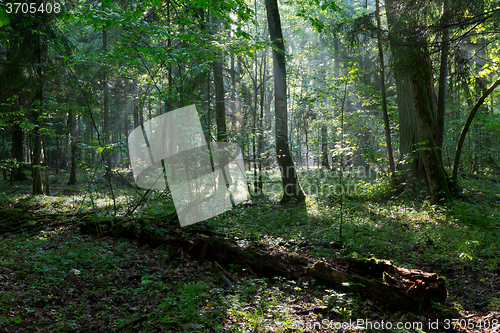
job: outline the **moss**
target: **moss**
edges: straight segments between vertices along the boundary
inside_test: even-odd
[[[389,265],[392,263],[388,260],[384,259],[380,259],[373,257],[369,258],[361,258],[357,260],[360,262],[365,263],[369,263],[377,265]]]
[[[295,253],[289,253],[288,256],[292,264],[293,263],[297,263],[300,257]]]
[[[500,298],[498,298],[494,297],[490,299],[490,304],[488,306],[488,310],[493,311],[500,311]]]

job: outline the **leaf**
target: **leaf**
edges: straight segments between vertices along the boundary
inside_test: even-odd
[[[0,10],[0,27],[5,26],[3,25],[8,25],[10,22],[9,18],[5,10],[6,9],[2,6]]]

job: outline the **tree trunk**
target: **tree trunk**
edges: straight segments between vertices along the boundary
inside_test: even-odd
[[[425,37],[418,33],[419,26],[418,22],[406,22],[396,15],[395,4],[400,2],[391,0],[386,2],[388,21],[393,35],[391,39],[393,52],[395,73],[396,77],[407,79],[410,86],[411,100],[414,107],[413,112],[408,115],[413,118],[417,126],[417,139],[419,155],[425,170],[425,175],[431,196],[431,202],[442,204],[451,199],[450,193],[445,172],[439,159],[435,141],[434,131],[435,127],[433,111],[434,102],[433,87],[432,65]],[[409,4],[407,8],[399,9],[408,11],[415,10],[415,4]],[[403,134],[405,129],[401,125],[400,130]]]
[[[221,50],[218,50],[215,55],[215,60],[212,65],[213,67],[213,73],[215,89],[215,107],[216,115],[217,137],[217,142],[219,143],[228,141],[227,137],[226,120],[225,97],[225,91],[223,71],[223,56]],[[226,166],[229,160],[225,157],[219,161],[221,167],[219,168],[220,174],[224,181],[227,187],[230,185],[230,173],[228,175]],[[221,24],[221,20],[218,18],[214,18],[215,22],[215,33],[218,35]],[[219,35],[216,39],[220,41]]]
[[[45,177],[45,185],[44,189],[46,195],[50,195],[50,171],[49,160],[46,147],[46,141],[45,137],[42,143],[42,149],[44,158],[44,162],[45,170],[44,169]]]
[[[417,121],[419,128],[419,142],[422,143],[422,160],[425,170],[427,181],[431,195],[431,203],[436,203],[443,204],[451,199],[450,191],[448,185],[446,175],[439,159],[438,153],[434,139],[434,124],[428,97],[427,92],[427,85],[422,82],[424,78],[417,74],[412,79],[412,88],[417,114]]]
[[[408,183],[415,179],[420,179],[424,178],[424,172],[420,154],[416,149],[418,141],[418,128],[416,120],[414,116],[415,112],[415,108],[411,92],[410,75],[404,66],[393,66],[396,88],[396,101],[398,109],[399,127],[399,161],[398,165],[404,173],[402,179],[399,179],[399,183]],[[386,0],[386,14],[389,27],[389,34],[390,44],[394,59],[399,51],[402,47],[399,45],[403,44],[403,39],[397,31],[398,22],[393,12],[394,0]]]
[[[376,0],[376,5],[377,33],[378,49],[379,53],[380,67],[381,87],[382,97],[382,107],[384,124],[385,130],[386,142],[388,154],[392,185],[396,185],[395,182],[395,166],[391,139],[389,119],[388,116],[386,95],[385,80],[385,72],[384,57],[382,43],[382,29],[380,17],[379,0]]]
[[[69,110],[68,117],[68,127],[70,131],[71,149],[70,147],[71,161],[71,165],[70,176],[67,185],[73,185],[77,182],[76,173],[76,156],[77,152],[76,147],[76,120],[74,114],[72,110]]]
[[[109,103],[109,89],[107,79],[107,69],[105,63],[104,65],[102,77],[103,101],[103,136],[104,140],[102,144],[107,146],[110,141],[110,126]],[[106,148],[103,152],[103,156],[106,163],[106,175],[109,177],[111,174],[111,153]],[[102,48],[104,55],[107,50],[107,28],[105,26],[103,29],[102,41],[103,43]]]
[[[58,169],[60,168],[65,170],[67,167],[68,162],[67,159],[68,155],[67,148],[69,144],[70,146],[69,139],[70,132],[68,127],[65,134],[61,140],[58,140],[58,150],[59,152],[58,157],[59,161],[60,161],[58,165],[56,165],[56,176],[58,173]],[[61,146],[59,149],[59,145]]]
[[[267,48],[263,50],[263,57],[262,61],[263,67],[262,72],[260,76],[261,77],[260,94],[260,104],[259,127],[259,131],[260,135],[258,137],[258,162],[259,160],[258,166],[259,170],[258,171],[258,193],[263,194],[263,184],[262,167],[263,161],[262,154],[263,156],[264,136],[264,128],[263,123],[264,115],[264,111],[266,79],[266,72],[267,52]]]
[[[2,134],[2,152],[1,159],[5,160],[9,157],[7,157],[6,146],[6,130],[4,129],[1,134]],[[7,173],[7,166],[4,165],[4,167],[2,169],[3,180],[8,180]]]
[[[288,143],[287,112],[287,95],[286,68],[285,49],[278,7],[277,0],[265,0],[270,36],[273,43],[273,65],[275,96],[275,117],[276,151],[282,179],[283,189],[283,195],[280,202],[284,204],[293,201],[297,204],[303,204],[305,201],[305,195],[300,185],[290,151]]]
[[[38,83],[36,98],[36,103],[33,107],[32,111],[34,120],[33,138],[34,142],[33,147],[32,174],[32,195],[44,194],[43,189],[41,173],[41,158],[42,144],[41,140],[39,115],[42,114],[43,102],[43,89],[42,66],[42,47],[40,39],[38,35],[37,56],[38,65],[36,70],[39,82]]]
[[[436,120],[435,138],[438,151],[438,155],[442,165],[443,163],[443,152],[444,130],[446,106],[446,96],[447,76],[449,45],[449,29],[448,25],[449,17],[449,13],[448,9],[449,5],[449,0],[444,0],[443,5],[442,25],[444,26],[442,34],[441,59],[438,86],[438,100]]]
[[[372,258],[353,259],[349,258],[318,258],[266,247],[261,245],[249,244],[243,247],[227,237],[210,231],[192,229],[187,233],[173,226],[165,230],[166,236],[153,235],[141,227],[128,221],[126,226],[109,220],[84,219],[80,224],[80,232],[90,234],[94,234],[107,230],[109,235],[138,239],[152,247],[166,246],[172,251],[171,256],[180,251],[199,261],[210,260],[220,263],[225,266],[232,264],[247,268],[253,273],[271,277],[280,276],[300,282],[316,279],[323,285],[330,286],[342,291],[356,293],[376,300],[393,309],[419,312],[426,309],[431,309],[434,302],[444,303],[447,297],[446,280],[434,273],[398,267],[387,260]],[[316,243],[303,246],[330,247],[339,244],[330,244]],[[299,242],[296,246],[302,246]]]
[[[125,111],[122,106],[123,104],[123,95],[122,91],[123,83],[119,78],[115,85],[114,95],[115,103],[115,110],[111,118],[114,119],[114,125],[112,130],[113,134],[113,138],[111,142],[123,142],[122,137],[123,130],[122,132],[123,122],[126,120]],[[112,165],[121,165],[122,155],[121,149],[113,152],[112,157]],[[160,100],[160,115],[161,113],[161,98]]]
[[[320,163],[322,168],[326,169],[330,169],[330,167],[328,159],[328,129],[326,124],[322,124],[324,125],[321,125],[321,153],[320,151],[321,157],[321,161]]]
[[[13,165],[11,173],[11,181],[22,181],[27,179],[26,175],[24,171],[24,137],[23,130],[18,123],[14,122],[12,126],[12,138],[11,155],[13,159],[15,159],[18,165]]]
[[[43,189],[41,173],[41,154],[42,148],[41,135],[39,129],[39,121],[34,121],[35,127],[33,130],[33,138],[34,142],[33,147],[32,170],[32,195],[44,194]]]
[[[213,70],[215,90],[215,108],[216,114],[217,136],[217,142],[227,142],[226,120],[225,105],[225,93],[224,84],[223,69],[222,54],[219,50],[216,55],[215,54],[216,59],[213,63]],[[217,25],[220,25],[220,19],[217,19]]]

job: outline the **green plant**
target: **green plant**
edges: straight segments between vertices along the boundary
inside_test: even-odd
[[[203,323],[204,318],[200,316],[201,306],[200,299],[204,291],[208,289],[208,285],[204,282],[196,283],[193,282],[185,285],[182,289],[178,290],[175,296],[166,298],[160,307],[158,318],[159,323],[173,322]],[[175,313],[171,312],[175,309]]]

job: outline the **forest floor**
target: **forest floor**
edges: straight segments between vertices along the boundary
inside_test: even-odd
[[[233,235],[240,242],[257,242],[277,251],[284,251],[321,257],[384,258],[399,266],[437,273],[445,278],[449,295],[445,304],[436,304],[418,314],[386,308],[381,302],[325,287],[315,280],[297,281],[279,277],[260,277],[247,268],[228,263],[200,262],[184,253],[164,246],[153,248],[139,241],[107,236],[86,235],[80,232],[80,223],[91,218],[122,218],[140,199],[142,192],[128,187],[125,180],[131,175],[114,179],[114,204],[104,181],[91,181],[71,187],[65,185],[63,173],[51,181],[52,196],[29,196],[30,182],[11,184],[0,180],[0,328],[0,332],[325,332],[366,332],[381,331],[404,332],[500,332],[500,184],[481,180],[463,180],[464,190],[460,198],[444,207],[431,206],[425,199],[389,198],[379,189],[370,189],[363,195],[343,198],[341,211],[338,197],[310,197],[305,208],[278,206],[273,196],[240,206],[215,218],[183,229],[204,228]],[[151,233],[162,234],[161,225],[179,223],[169,218],[175,210],[166,193],[156,191],[148,196],[130,218],[142,219],[151,225]],[[232,288],[221,276],[221,265],[232,276]],[[326,245],[341,241],[343,246],[337,249]]]

